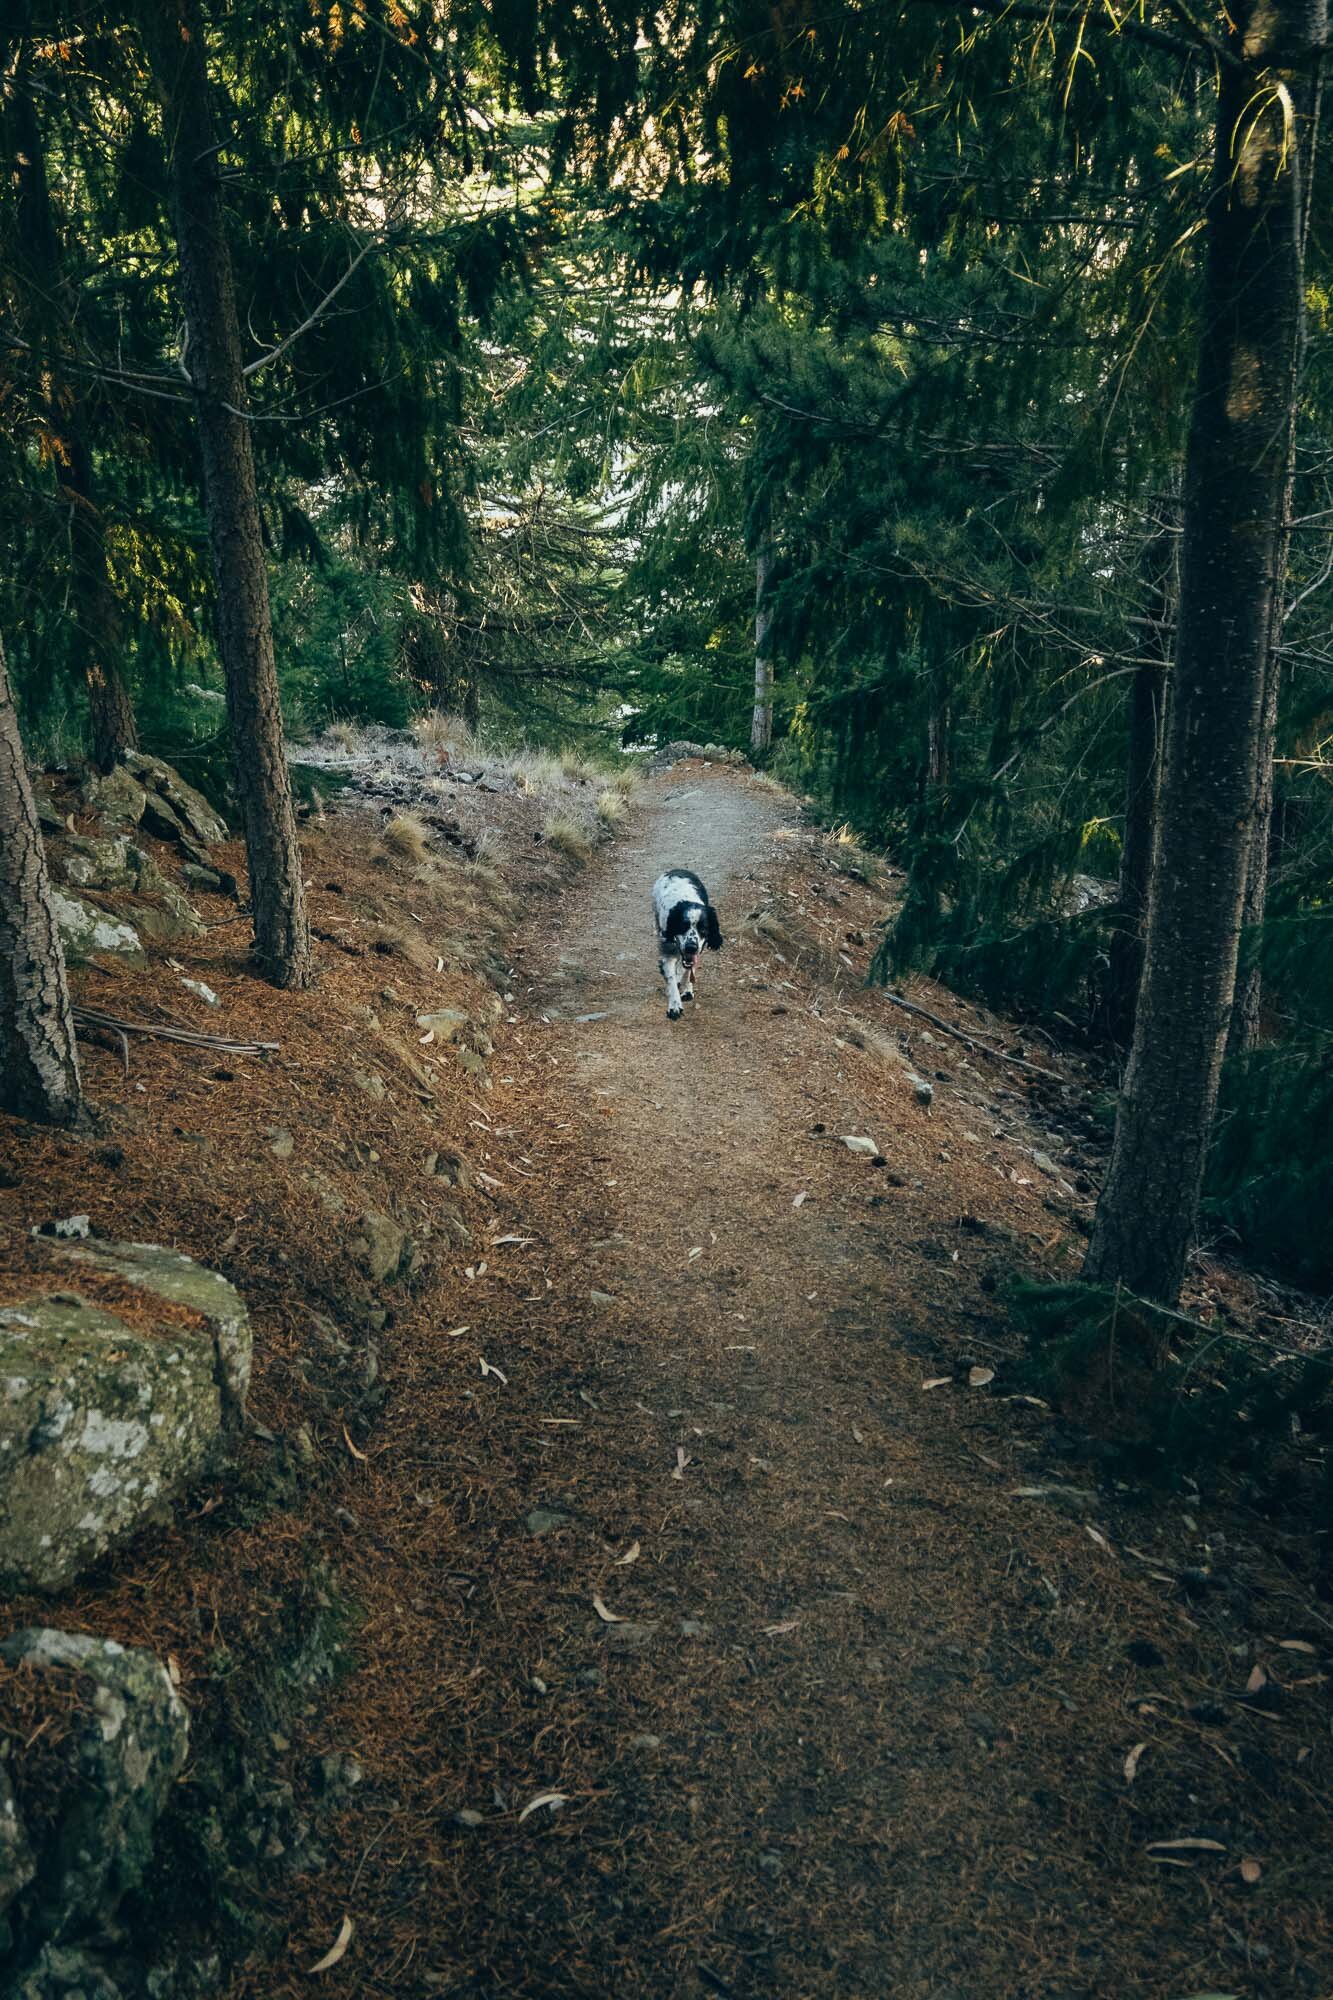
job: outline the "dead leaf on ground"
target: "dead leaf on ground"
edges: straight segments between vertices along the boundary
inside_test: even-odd
[[[1146,1851],[1151,1854],[1166,1854],[1182,1852],[1208,1852],[1225,1853],[1225,1844],[1209,1838],[1199,1837],[1180,1837],[1171,1839],[1159,1840],[1148,1843]]]
[[[354,1932],[354,1925],[351,1917],[345,1915],[335,1942],[326,1954],[317,1962],[308,1968],[308,1974],[315,1975],[328,1970],[340,1962],[347,1950]]]
[[[953,1378],[947,1375],[924,1379],[921,1385],[922,1391],[928,1391],[947,1384],[951,1382]]]
[[[1123,1768],[1126,1781],[1131,1783],[1136,1778],[1141,1758],[1148,1746],[1147,1742],[1140,1742],[1132,1747],[1125,1759]]]
[[[607,1624],[625,1622],[621,1616],[611,1611],[598,1594],[594,1594],[592,1598],[593,1606],[599,1618]]]
[[[678,1445],[676,1449],[676,1464],[671,1475],[672,1479],[679,1481],[683,1480],[684,1471],[690,1461],[683,1447]]]
[[[343,1430],[343,1436],[349,1452],[354,1459],[360,1462],[368,1462],[368,1455],[359,1449],[353,1441],[345,1424]]]
[[[1253,1885],[1260,1880],[1263,1872],[1261,1863],[1253,1857],[1246,1857],[1241,1861],[1240,1872],[1242,1879],[1248,1884]]]
[[[543,1807],[558,1808],[569,1802],[569,1796],[555,1791],[547,1791],[535,1795],[518,1814],[517,1819],[520,1824],[532,1813]]]
[[[1282,1650],[1313,1656],[1317,1655],[1317,1648],[1312,1644],[1303,1640],[1293,1639],[1284,1639],[1278,1643]]]
[[[1250,1694],[1255,1694],[1261,1691],[1268,1683],[1268,1677],[1262,1665],[1257,1663],[1252,1669],[1246,1683],[1245,1693]]]
[[[969,1386],[974,1387],[985,1386],[995,1379],[995,1370],[989,1367],[977,1365],[970,1368],[968,1378]]]
[[[484,1377],[493,1376],[501,1382],[503,1386],[508,1386],[508,1378],[501,1369],[488,1363],[484,1357],[479,1357],[481,1372]]]
[[[774,1624],[761,1628],[763,1636],[780,1636],[788,1634],[796,1630],[800,1623],[800,1619]]]
[[[630,1564],[637,1560],[641,1552],[641,1546],[639,1541],[635,1539],[622,1556],[615,1559],[613,1566],[622,1566]]]
[[[792,1204],[793,1209],[797,1209],[801,1207],[808,1197],[806,1191],[800,1191],[794,1198]]]

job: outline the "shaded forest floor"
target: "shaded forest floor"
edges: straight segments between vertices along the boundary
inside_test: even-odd
[[[310,839],[313,900],[328,970],[314,995],[275,996],[246,975],[228,919],[179,959],[223,995],[226,1031],[284,1043],[267,1066],[165,1048],[121,1079],[118,1053],[89,1058],[108,1128],[97,1142],[29,1138],[21,1187],[3,1191],[7,1296],[44,1257],[28,1225],[79,1208],[101,1231],[171,1241],[228,1271],[254,1306],[257,1372],[242,1472],[58,1606],[17,1609],[171,1653],[195,1718],[199,1762],[180,1785],[178,1845],[148,1905],[178,1925],[198,1853],[185,1829],[231,1730],[248,1744],[261,1891],[232,1851],[217,1900],[250,1901],[264,1941],[230,1983],[232,1996],[695,1996],[933,2000],[1182,2000],[1202,1993],[1316,2000],[1332,1991],[1328,1663],[1333,1623],[1303,1525],[1261,1518],[1223,1488],[1171,1495],[1101,1478],[1075,1429],[1015,1387],[1017,1341],[994,1292],[1008,1271],[1074,1272],[1100,1160],[1078,1066],[1028,1048],[1063,1084],[972,1053],[861,987],[885,892],[855,852],[801,826],[787,797],[731,770],[685,763],[652,783],[622,832],[564,892],[524,829],[521,867],[429,880],[367,851],[364,819],[334,819]],[[694,866],[712,888],[729,942],[701,966],[699,1007],[668,1026],[648,930],[647,885],[665,864]],[[303,1617],[334,1630],[290,1716],[255,1714],[247,1692],[277,1630]],[[504,997],[485,1079],[420,1043],[416,1010],[478,1003],[485,969]],[[417,1267],[392,1288],[368,1285],[349,1247],[363,1208],[388,1210],[417,1240]],[[1194,1300],[1252,1315],[1257,1297],[1243,1274],[1202,1266]],[[925,985],[917,997],[968,1031],[1005,1032]],[[336,1967],[308,1976],[348,1916],[355,1930]],[[331,1783],[329,1756],[356,1759],[355,1788]],[[152,974],[119,979],[140,1006]]]

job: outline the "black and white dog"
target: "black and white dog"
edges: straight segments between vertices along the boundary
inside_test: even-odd
[[[679,1019],[684,1003],[694,1000],[695,971],[700,952],[706,947],[719,952],[724,944],[718,920],[702,881],[691,871],[675,868],[661,875],[653,886],[652,898],[659,950],[659,968],[666,984],[668,1019]]]

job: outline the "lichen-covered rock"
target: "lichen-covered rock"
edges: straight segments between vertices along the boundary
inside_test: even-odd
[[[186,782],[174,768],[162,760],[136,751],[126,759],[129,770],[144,788],[146,796],[146,821],[154,832],[159,831],[156,818],[169,822],[161,827],[160,838],[176,838],[182,832],[204,845],[225,841],[229,835],[225,823],[201,793]]]
[[[123,764],[117,764],[108,774],[91,773],[83,786],[83,797],[88,809],[107,825],[133,827],[142,821],[146,804],[146,790]]]
[[[84,797],[89,809],[108,825],[128,827],[142,826],[159,838],[210,844],[227,839],[227,827],[205,798],[162,759],[135,751],[106,775],[91,774],[84,787]]]
[[[463,1010],[452,1008],[443,1008],[417,1015],[417,1025],[432,1033],[438,1043],[445,1044],[458,1041],[467,1031],[470,1024],[468,1014]]]
[[[0,1310],[0,1584],[23,1590],[60,1591],[107,1550],[163,1510],[170,1497],[205,1467],[223,1421],[211,1341],[173,1327],[148,1335],[74,1294],[55,1293]]]
[[[6,2000],[124,2000],[123,1991],[89,1953],[76,1946],[47,1945],[11,1988],[6,1989]]]
[[[124,1895],[142,1881],[152,1860],[155,1827],[187,1755],[187,1715],[161,1663],[147,1651],[127,1650],[112,1640],[46,1628],[26,1628],[0,1644],[0,1672],[31,1676],[37,1708],[46,1696],[62,1725],[45,1757],[40,1810],[24,1833],[34,1844],[36,1871],[10,1908],[16,1934],[31,1947],[48,1947],[28,1965],[29,1979],[44,1969],[45,1982],[18,1989],[36,1994],[95,1994],[116,1989],[53,1983],[62,1970],[52,1949],[103,1929]]]
[[[91,839],[78,835],[67,837],[55,853],[55,865],[65,881],[75,887],[111,892],[124,891],[150,900],[147,907],[137,908],[134,914],[139,934],[170,942],[202,932],[203,921],[182,891],[164,875],[150,855],[122,834]]]
[[[420,1267],[420,1252],[410,1236],[387,1214],[367,1210],[359,1219],[360,1235],[353,1240],[350,1247],[372,1282],[379,1283],[411,1275]]]
[[[19,1819],[12,1785],[5,1765],[0,1761],[0,1958],[10,1949],[14,1941],[10,1910],[16,1899],[34,1878],[36,1865],[26,1831]]]
[[[239,1293],[223,1276],[181,1253],[160,1246],[95,1239],[61,1244],[57,1253],[75,1262],[107,1271],[149,1293],[198,1313],[209,1322],[214,1350],[214,1374],[221,1399],[224,1424],[237,1425],[243,1420],[251,1373],[252,1336],[247,1309]]]
[[[50,892],[67,962],[79,963],[102,954],[112,954],[139,966],[145,962],[140,936],[132,925],[110,916],[70,891],[51,883]]]

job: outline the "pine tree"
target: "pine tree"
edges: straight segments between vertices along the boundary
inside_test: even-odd
[[[139,18],[163,115],[186,332],[185,362],[197,411],[205,497],[217,592],[219,645],[226,681],[233,758],[245,833],[257,959],[266,976],[282,988],[306,987],[312,975],[310,937],[276,674],[264,543],[250,434],[233,271],[221,191],[217,136],[206,59],[204,18],[198,0],[145,0]]]
[[[11,279],[22,286],[16,329],[41,376],[47,438],[68,520],[71,612],[78,668],[88,695],[94,761],[104,772],[139,745],[138,729],[118,658],[122,638],[120,618],[109,574],[103,521],[94,488],[93,457],[85,379],[73,360],[80,299],[66,271],[50,192],[42,134],[33,99],[33,81],[25,64],[32,38],[31,30],[19,39],[20,58],[5,101],[17,186],[17,228]]]
[[[41,831],[25,762],[3,646],[0,642],[0,1109],[21,1117],[59,1125],[76,1122],[83,1111],[82,1088],[59,929],[49,887]]]
[[[1157,847],[1145,937],[1145,967],[1108,1176],[1098,1206],[1084,1269],[1086,1277],[1174,1305],[1194,1231],[1232,1003],[1249,859],[1272,750],[1266,719],[1271,641],[1281,592],[1296,370],[1303,330],[1302,132],[1291,128],[1292,105],[1312,106],[1309,85],[1327,38],[1326,0],[1299,0],[1299,5],[1244,7],[1221,68],[1199,365],[1184,481],[1179,633],[1168,717]]]

